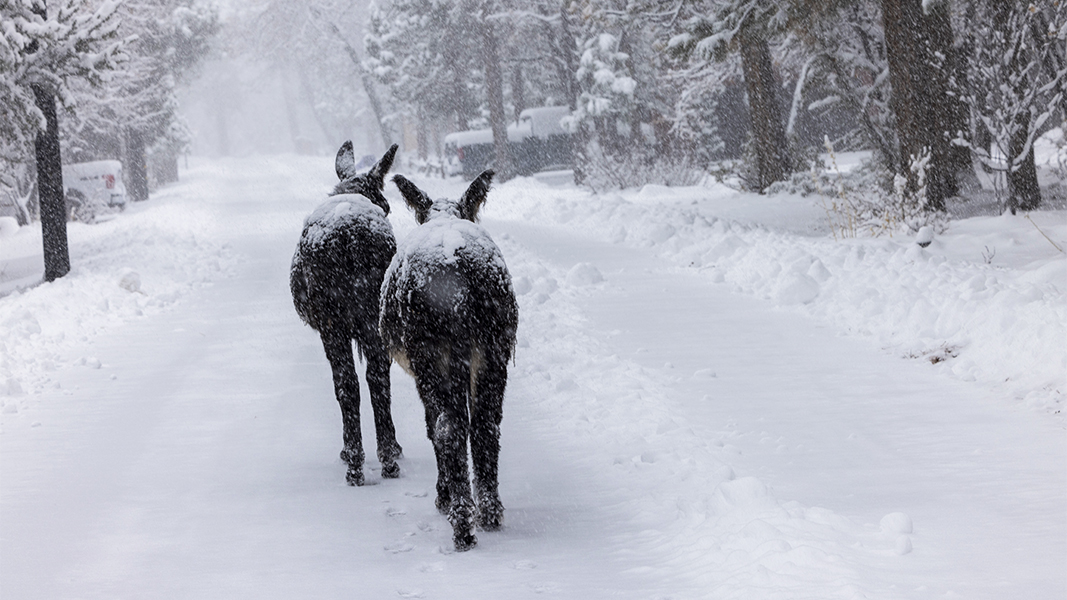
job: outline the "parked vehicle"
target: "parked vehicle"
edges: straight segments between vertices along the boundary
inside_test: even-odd
[[[62,172],[69,219],[90,223],[109,213],[124,210],[127,202],[125,188],[122,177],[122,163],[115,159],[63,165]]]
[[[489,129],[456,132],[446,135],[444,142],[446,156],[450,156],[448,174],[460,174],[464,179],[471,180],[491,165],[494,158],[494,151],[492,133]]]
[[[571,113],[567,107],[542,107],[523,110],[518,122],[510,124],[507,129],[508,140],[517,173],[521,175],[529,175],[541,171],[573,168],[573,159],[571,135],[561,126],[561,119]],[[460,174],[466,179],[472,179],[486,169],[493,167],[495,156],[491,128],[458,132],[447,135],[444,140],[446,155],[450,157],[449,174]]]

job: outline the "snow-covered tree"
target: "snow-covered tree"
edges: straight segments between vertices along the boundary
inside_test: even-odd
[[[124,33],[134,33],[137,38],[126,46],[129,59],[107,87],[80,90],[84,105],[77,118],[64,125],[65,148],[79,160],[114,158],[123,159],[130,198],[137,201],[148,199],[148,154],[153,151],[157,164],[156,173],[169,173],[176,179],[177,157],[189,142],[189,131],[178,114],[177,88],[205,55],[217,27],[214,9],[190,0],[134,0],[123,3],[118,10]]]
[[[665,56],[657,49],[667,27],[661,5],[652,1],[591,0],[583,3],[574,2],[562,7],[557,16],[556,49],[552,55],[556,63],[569,69],[573,83],[571,88],[573,113],[566,123],[575,135],[576,181],[594,185],[634,185],[646,182],[651,177],[670,178],[657,167],[671,164],[675,147],[670,118],[678,93],[669,80]],[[684,170],[689,166],[676,163]]]
[[[365,0],[260,0],[241,4],[225,24],[226,31],[219,36],[209,68],[211,83],[205,91],[221,99],[238,93],[270,104],[279,103],[284,120],[258,140],[239,140],[236,147],[284,142],[286,132],[291,143],[283,147],[300,153],[333,152],[344,140],[353,140],[357,148],[370,152],[377,147],[388,147],[398,133],[388,119],[391,102],[384,97],[372,74],[365,68],[360,42],[372,11]],[[213,121],[211,131],[220,153],[227,154],[232,150],[229,132],[233,122],[246,118],[233,112],[230,102],[214,102],[207,106]]]
[[[792,7],[787,0],[696,0],[691,8],[694,14],[684,22],[684,32],[671,38],[668,48],[674,56],[699,63],[725,59],[730,52],[736,51],[740,54],[751,119],[752,140],[755,152],[756,176],[753,186],[761,191],[774,182],[785,179],[792,172],[792,161],[777,93],[779,80],[771,57],[770,40],[788,27]]]
[[[17,172],[12,163],[29,161],[29,142],[34,144],[38,194],[42,224],[46,280],[51,281],[66,274],[70,268],[66,234],[66,210],[62,180],[57,102],[72,111],[76,104],[75,85],[82,80],[98,86],[108,80],[119,61],[124,58],[123,49],[125,41],[118,38],[117,1],[109,0],[93,10],[85,0],[63,0],[48,7],[43,0],[0,0],[0,55],[4,68],[0,73],[0,96],[3,106],[4,125],[0,126],[0,174],[0,186],[10,189],[18,187],[9,174]]]
[[[635,116],[635,92],[638,82],[630,75],[629,54],[619,51],[619,38],[609,33],[601,33],[585,42],[578,69],[575,75],[581,88],[576,109],[570,120],[569,127],[575,131],[580,124],[589,123],[601,147],[611,154],[618,154],[624,152],[631,137],[640,132],[633,131],[633,125],[637,120]]]
[[[512,174],[510,151],[507,141],[507,117],[504,94],[504,74],[501,39],[503,29],[509,25],[503,4],[496,0],[400,0],[373,12],[370,31],[365,40],[368,67],[416,119],[422,125],[429,118],[453,117],[458,127],[464,129],[470,126],[475,106],[483,106],[493,133],[497,177],[504,180]]]
[[[461,24],[456,22],[458,8],[454,2],[443,0],[398,0],[383,8],[375,5],[372,9],[369,31],[364,40],[367,57],[365,61],[371,72],[391,93],[414,118],[421,120],[437,118],[450,119],[460,131],[469,128],[478,111],[472,96],[472,84],[467,76],[478,66],[474,63],[476,48],[469,32],[465,33]]]
[[[888,65],[879,4],[870,0],[821,4],[799,12],[798,17],[791,20],[789,31],[790,40],[795,41],[803,53],[803,61],[798,73],[786,127],[787,135],[793,138],[803,111],[819,113],[841,107],[856,126],[845,129],[843,138],[831,140],[836,148],[867,148],[873,150],[881,163],[891,168],[898,163],[895,124],[889,104],[890,93]]]
[[[982,0],[973,0],[966,9],[966,80],[957,82],[959,94],[970,110],[975,133],[957,140],[969,148],[986,168],[1006,173],[1007,184],[1007,206],[1011,209],[1033,210],[1041,204],[1032,142],[1057,112],[1064,118],[1067,80],[1067,66],[1063,58],[1063,49],[1067,34],[1067,6],[1056,2],[1040,10],[1036,4],[1022,4]]]

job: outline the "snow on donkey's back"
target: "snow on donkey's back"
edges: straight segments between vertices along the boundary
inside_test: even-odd
[[[508,363],[515,349],[518,309],[510,275],[500,251],[487,232],[476,223],[479,209],[486,199],[493,173],[487,170],[477,177],[459,200],[432,200],[410,181],[397,174],[393,179],[420,225],[399,246],[385,276],[381,292],[380,333],[391,356],[415,379],[417,390],[426,409],[427,432],[435,448],[438,470],[436,506],[452,523],[456,550],[463,551],[475,547],[474,524],[486,532],[501,528],[504,516],[497,483],[500,427]],[[469,436],[476,494],[472,499],[467,457]]]

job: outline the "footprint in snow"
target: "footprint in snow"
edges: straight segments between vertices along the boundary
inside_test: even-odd
[[[398,542],[398,543],[390,545],[385,546],[384,549],[388,552],[395,554],[404,553],[412,551],[415,547],[413,544],[406,542]]]
[[[542,583],[533,584],[531,587],[534,592],[538,594],[556,594],[560,592],[560,586],[553,582],[544,582]]]
[[[519,570],[530,570],[534,569],[538,566],[534,561],[528,560],[521,560],[513,563],[512,568]]]
[[[695,371],[692,377],[696,380],[707,379],[712,379],[717,378],[716,372],[711,369],[700,369]]]
[[[445,563],[438,561],[439,562],[426,563],[422,563],[417,567],[419,571],[424,573],[437,572],[441,572],[445,570]]]
[[[404,598],[423,598],[426,594],[421,590],[412,590],[398,589],[397,591],[398,595]]]
[[[385,514],[390,517],[402,516],[407,514],[407,511],[399,508],[390,507],[386,509]]]

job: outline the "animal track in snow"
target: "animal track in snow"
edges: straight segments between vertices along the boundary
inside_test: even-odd
[[[412,551],[415,547],[413,544],[406,542],[402,541],[394,544],[388,545],[384,547],[385,551],[395,554],[404,553]]]

